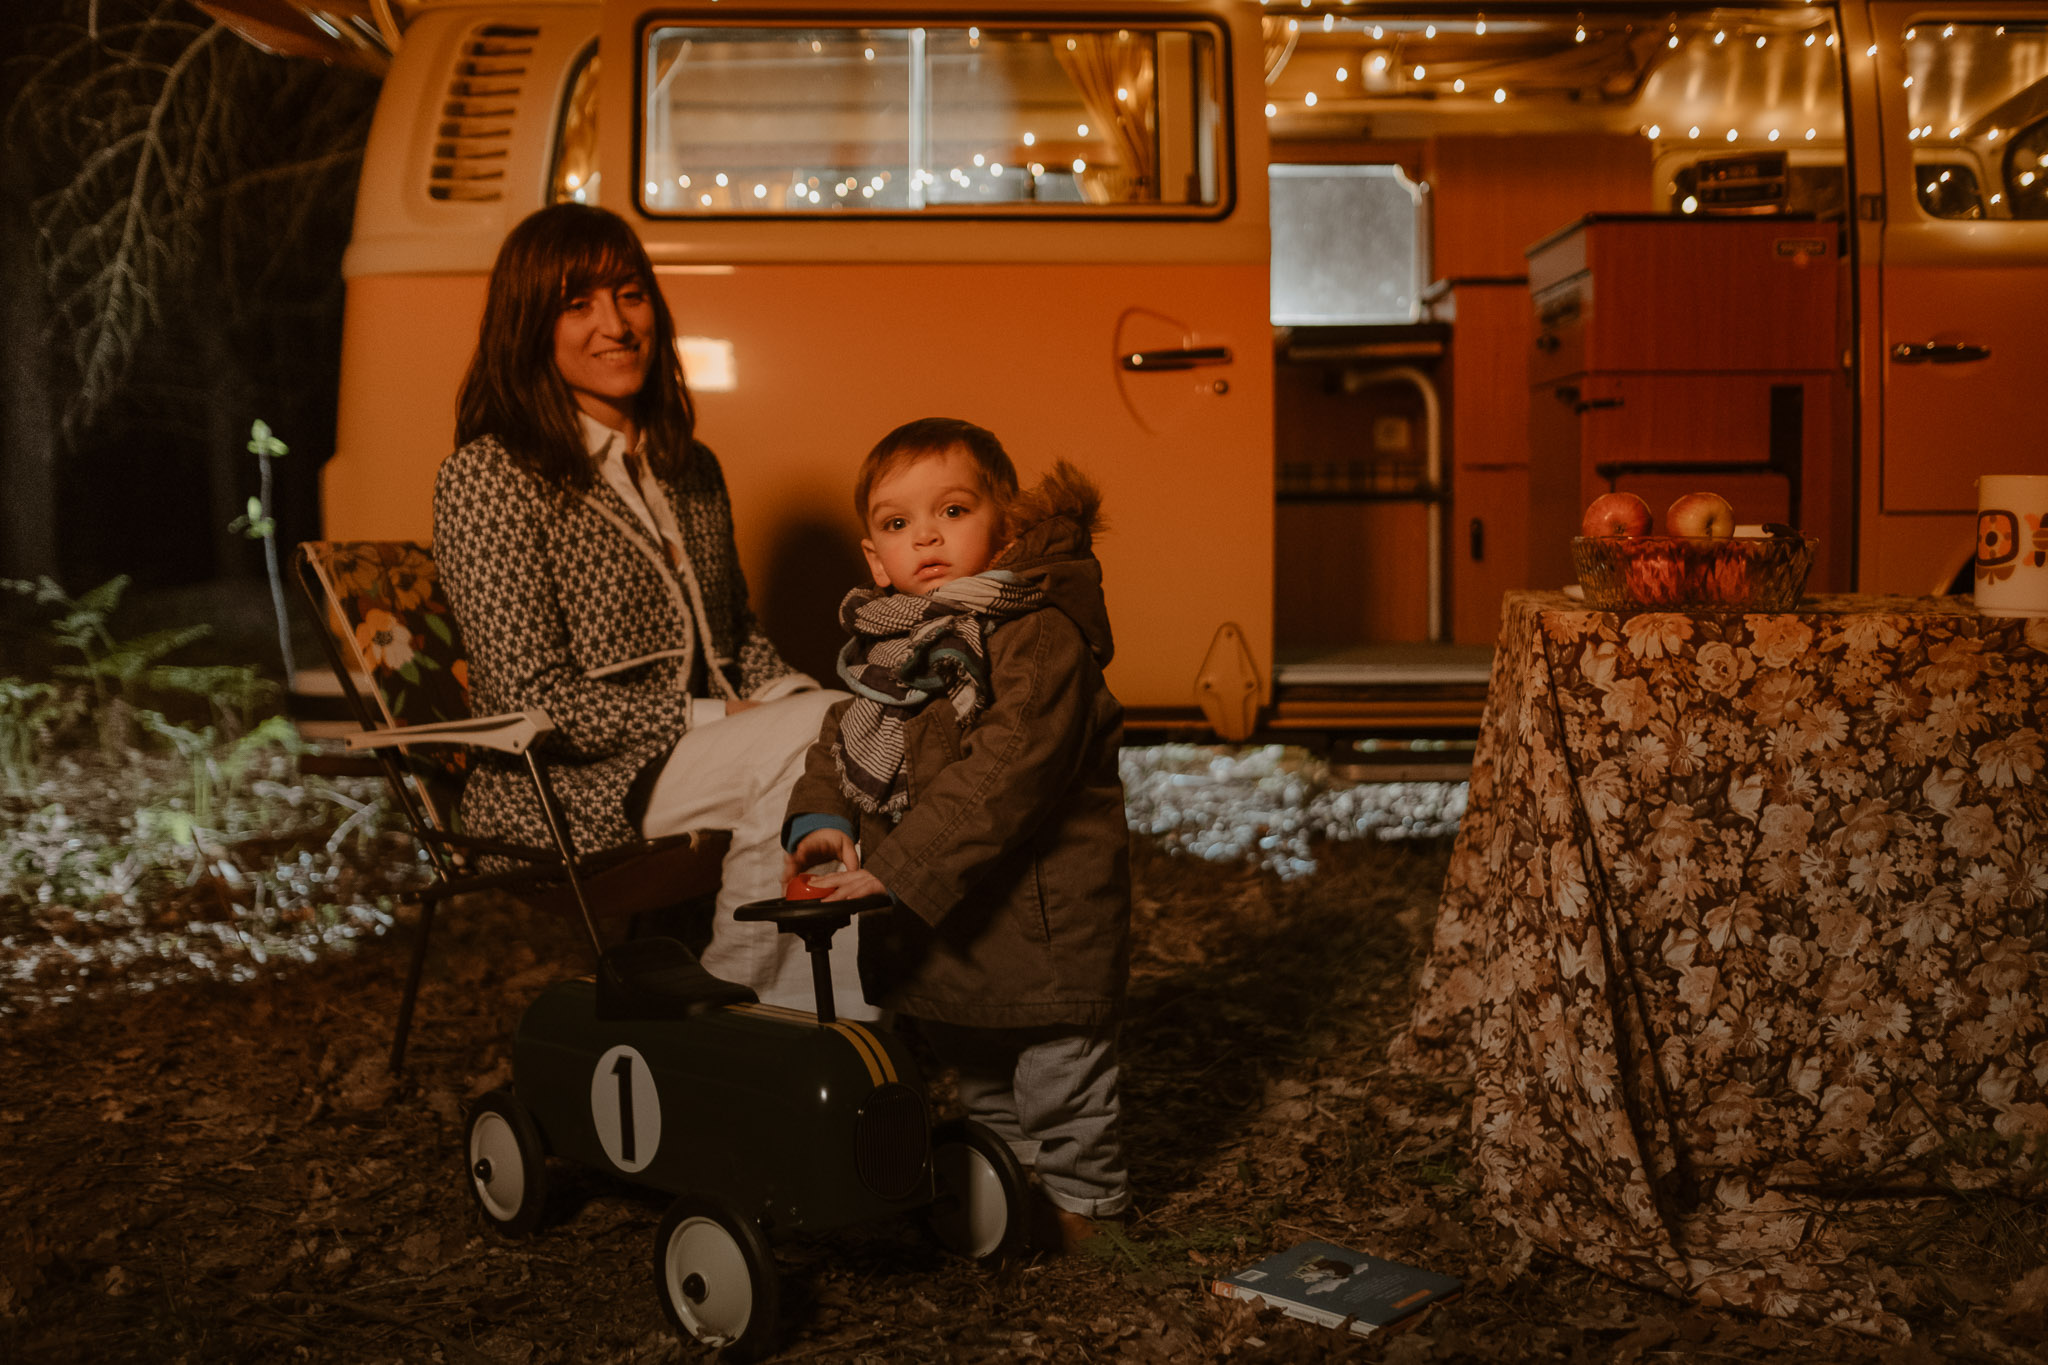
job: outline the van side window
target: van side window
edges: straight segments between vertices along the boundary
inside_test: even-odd
[[[1223,34],[1209,25],[1024,27],[959,22],[911,28],[655,25],[647,29],[642,67],[641,207],[650,215],[970,213],[1213,216],[1226,208],[1227,109],[1222,94]]]
[[[2048,219],[2048,118],[2042,114],[2048,94],[2048,23],[1938,19],[1912,21],[1903,31],[1901,47],[1908,141],[1912,146],[1916,200],[1930,217],[1999,220]]]
[[[556,127],[549,177],[549,202],[597,202],[599,184],[597,126],[599,63],[594,42],[579,58],[570,75]]]

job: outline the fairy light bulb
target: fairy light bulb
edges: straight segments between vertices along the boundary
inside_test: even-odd
[[[1457,93],[1463,93],[1465,89],[1465,81],[1461,78],[1453,81],[1453,90]]]
[[[1507,97],[1507,93],[1504,88],[1496,88],[1493,94],[1493,102],[1497,104],[1504,103]]]
[[[1699,138],[1701,131],[1698,125],[1694,125],[1689,128],[1688,134],[1689,138],[1694,139]]]
[[[715,184],[722,188],[727,186],[729,182],[728,177],[725,173],[718,173],[715,177]]]
[[[1304,97],[1304,104],[1308,107],[1313,107],[1318,103],[1318,98],[1315,92],[1308,92]]]
[[[1780,137],[1780,130],[1773,128],[1767,133],[1767,140],[1774,143],[1778,141]]]
[[[1661,125],[1651,124],[1646,131],[1647,137],[1653,140],[1658,138],[1661,133]]]
[[[1272,103],[1268,103],[1265,107],[1265,113],[1266,117],[1271,118],[1276,116],[1278,111],[1276,105]]]
[[[1476,36],[1484,36],[1487,31],[1487,25],[1482,13],[1478,17],[1474,31]]]
[[[1083,158],[1075,158],[1072,163],[1073,172],[1078,175],[1085,172],[1087,168],[1087,164]]]
[[[1713,40],[1714,44],[1718,46],[1724,44],[1726,37],[1725,31],[1717,31]]]
[[[1336,80],[1341,84],[1348,78],[1348,69],[1340,66],[1337,70],[1335,76]]]
[[[1412,77],[1418,81],[1425,79],[1426,75],[1426,68],[1422,65],[1418,65],[1413,68]]]

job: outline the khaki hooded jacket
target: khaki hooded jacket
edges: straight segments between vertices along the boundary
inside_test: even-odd
[[[1011,508],[1012,542],[996,563],[1043,590],[1047,606],[997,626],[987,638],[990,701],[964,734],[946,704],[925,705],[905,726],[910,805],[898,822],[859,810],[843,793],[834,752],[843,703],[831,711],[790,799],[789,813],[837,815],[856,830],[865,865],[901,902],[894,910],[861,917],[859,960],[869,1002],[909,1015],[972,1027],[1101,1026],[1116,1018],[1127,983],[1130,902],[1127,828],[1118,763],[1123,711],[1102,677],[1113,651],[1098,562],[1090,550],[1100,494],[1078,473],[1064,464]]]

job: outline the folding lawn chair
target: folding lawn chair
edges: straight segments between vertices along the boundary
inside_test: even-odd
[[[469,707],[466,659],[429,550],[413,542],[304,542],[295,557],[302,588],[324,628],[321,638],[346,700],[365,733],[348,737],[350,748],[367,750],[436,870],[436,882],[420,891],[421,916],[389,1056],[392,1071],[400,1071],[438,902],[464,892],[499,887],[542,911],[580,914],[594,943],[598,938],[594,916],[626,917],[716,895],[730,831],[696,831],[580,856],[533,743],[554,728],[543,711],[475,718]],[[451,817],[472,747],[524,757],[555,846],[541,849],[462,834]],[[483,870],[484,857],[513,865],[506,870]]]

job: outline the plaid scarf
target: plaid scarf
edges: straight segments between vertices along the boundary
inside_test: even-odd
[[[845,795],[864,811],[895,816],[907,809],[909,797],[905,727],[911,717],[942,692],[964,731],[987,705],[988,680],[985,636],[994,625],[1030,613],[1045,604],[1042,591],[1006,571],[993,570],[945,583],[927,596],[862,588],[851,591],[840,605],[841,623],[852,635],[840,654],[838,673],[855,698],[842,715],[835,754]]]

